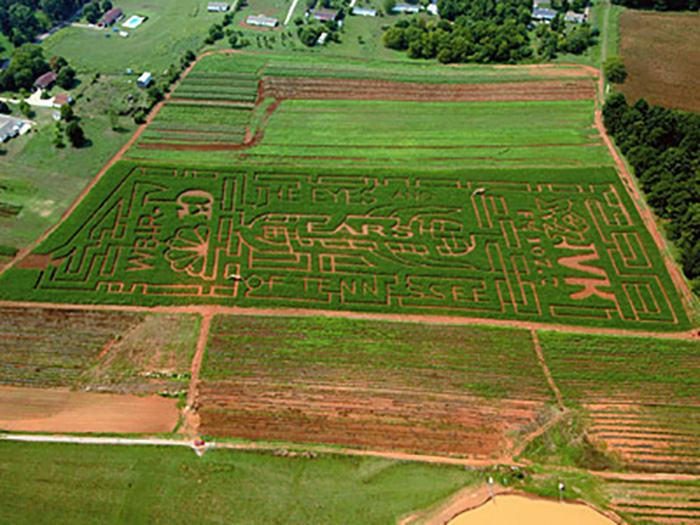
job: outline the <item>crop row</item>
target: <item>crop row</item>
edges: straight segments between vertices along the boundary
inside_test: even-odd
[[[1,308],[0,313],[0,384],[24,386],[70,386],[108,343],[127,331],[141,320],[141,316],[136,314],[51,310]]]
[[[202,370],[203,387],[200,392],[200,414],[204,434],[386,448],[425,452],[489,456],[501,452],[506,434],[530,425],[552,397],[536,356],[529,332],[475,327],[435,326],[317,318],[285,318],[216,316],[213,321]]]
[[[695,523],[700,522],[700,482],[695,481],[651,482],[612,480],[604,484],[604,491],[610,499],[612,509],[623,517],[631,524],[644,523]]]

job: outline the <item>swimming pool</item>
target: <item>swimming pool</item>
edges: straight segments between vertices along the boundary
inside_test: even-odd
[[[132,15],[129,19],[122,23],[122,27],[131,28],[129,29],[134,29],[140,25],[145,19],[145,17],[143,17],[136,15]]]

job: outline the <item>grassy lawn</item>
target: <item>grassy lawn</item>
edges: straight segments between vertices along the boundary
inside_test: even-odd
[[[107,112],[125,86],[115,86],[110,77],[103,77],[91,86],[84,76],[83,82],[72,95],[77,98],[77,93],[82,93],[74,108],[89,141],[83,148],[76,149],[69,146],[57,150],[52,143],[55,123],[52,116],[56,110],[35,107],[33,119],[37,124],[29,134],[10,141],[4,146],[6,152],[2,159],[2,171],[0,179],[5,189],[0,189],[0,200],[23,206],[22,212],[14,218],[0,218],[0,245],[19,247],[29,244],[49,227],[54,224],[106,161],[117,152],[135,129],[132,119],[123,118],[119,119],[120,130],[113,132]]]
[[[411,464],[388,460],[331,456],[286,458],[263,454],[213,450],[200,459],[190,450],[176,448],[55,445],[0,442],[0,501],[4,502],[1,521],[9,523],[94,523],[98,515],[101,523],[191,523],[193,518],[205,523],[342,523],[389,524],[408,512],[429,506],[475,480],[480,476],[459,468]]]
[[[64,28],[47,39],[43,44],[46,56],[60,55],[66,57],[73,66],[82,71],[98,71],[102,73],[123,72],[127,67],[137,71],[149,70],[159,72],[178,60],[185,51],[199,49],[211,25],[223,18],[223,13],[207,13],[206,2],[201,0],[179,0],[175,2],[148,2],[140,0],[123,0],[117,5],[124,10],[125,19],[135,14],[149,18],[134,30],[121,28],[121,21],[115,26],[128,32],[129,38],[123,38],[115,33],[108,39],[105,35],[111,32],[79,27]]]

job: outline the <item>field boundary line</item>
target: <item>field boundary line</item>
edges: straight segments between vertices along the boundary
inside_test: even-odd
[[[546,363],[538,337],[535,329],[531,329],[531,333],[532,339],[539,363],[550,387],[553,392],[559,407],[562,412],[566,412],[567,408],[565,407],[562,395],[555,382]]]
[[[197,403],[200,371],[203,359],[207,346],[213,314],[209,313],[202,313],[202,320],[200,332],[190,370],[190,381],[188,390],[186,406],[183,411],[184,421],[183,431],[188,436],[196,436],[199,428],[199,418],[197,412]]]
[[[684,340],[700,340],[700,331],[696,329],[674,332],[655,332],[617,328],[605,328],[552,324],[530,321],[511,320],[449,315],[392,314],[335,310],[321,310],[297,308],[265,308],[230,306],[204,305],[172,306],[151,306],[100,304],[82,304],[18,301],[0,301],[0,307],[51,309],[87,311],[111,311],[180,314],[270,316],[289,317],[320,317],[364,320],[463,326],[467,325],[530,330],[542,330],[584,334],[621,336]]]

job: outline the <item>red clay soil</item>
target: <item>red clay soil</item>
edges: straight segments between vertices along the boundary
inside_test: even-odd
[[[178,421],[177,400],[164,398],[157,396],[141,397],[137,396],[72,392],[67,389],[47,389],[0,387],[0,429],[10,431],[71,433],[159,433],[172,431]]]
[[[595,96],[595,85],[589,80],[578,80],[469,84],[430,84],[354,79],[341,79],[294,77],[264,77],[264,94],[279,100],[290,99],[374,100],[399,101],[454,102],[505,101],[578,100],[586,100]]]
[[[507,434],[534,423],[537,411],[544,405],[535,401],[493,400],[485,403],[483,398],[455,394],[445,395],[438,390],[391,388],[398,378],[387,376],[387,388],[357,386],[357,382],[345,374],[331,384],[295,381],[291,378],[282,378],[278,381],[258,376],[251,372],[256,377],[207,383],[200,388],[198,410],[201,420],[200,433],[212,436],[333,444],[355,447],[477,457],[500,457],[505,451]]]

